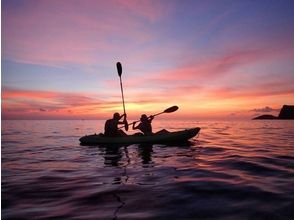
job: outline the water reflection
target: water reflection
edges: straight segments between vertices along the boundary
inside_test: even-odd
[[[147,144],[142,144],[138,145],[138,151],[140,158],[141,156],[142,164],[143,166],[141,167],[145,167],[144,165],[150,164],[152,162],[153,146],[152,144],[149,144],[145,143]]]
[[[129,146],[98,146],[100,153],[104,158],[104,164],[108,166],[119,167],[124,167],[129,166],[127,165],[131,163],[131,159],[129,155],[130,153],[128,147]],[[152,163],[152,154],[154,153],[153,148],[153,144],[151,144],[145,143],[147,144],[143,144],[135,145],[136,153],[138,156],[138,158],[141,158],[142,167],[147,167],[145,166]],[[133,160],[137,159],[134,157],[132,157]]]
[[[115,145],[103,146],[98,146],[100,153],[104,158],[104,163],[106,166],[121,167],[126,167],[134,160],[133,162],[140,158],[140,162],[141,162],[143,168],[149,167],[149,166],[153,164],[153,159],[151,158],[155,156],[155,153],[153,149],[154,147],[167,148],[177,148],[186,149],[194,145],[194,143],[190,142],[185,142],[181,143],[178,143],[161,145],[146,143],[136,145],[122,146]],[[131,154],[132,156],[129,155]]]
[[[115,166],[119,166],[119,162],[120,162],[123,156],[121,147],[118,147],[115,146],[111,147],[103,147],[104,151],[105,149],[104,156],[104,160],[105,158],[104,164],[107,165]]]
[[[120,210],[126,205],[126,199],[122,197],[121,193],[122,187],[128,183],[129,175],[128,177],[127,168],[130,163],[130,159],[128,150],[127,146],[98,146],[99,151],[100,151],[104,158],[104,163],[106,166],[119,167],[123,168],[123,172],[113,178],[112,183],[114,185],[119,185],[116,189],[112,191],[112,194],[116,202],[118,202],[118,206],[114,209],[113,214],[113,218],[111,219],[115,220],[118,219],[118,215]],[[121,162],[126,159],[126,163]]]
[[[110,183],[115,189],[111,193],[113,197],[113,201],[116,206],[113,210],[112,219],[120,219],[125,213],[129,206],[133,205],[134,199],[134,193],[126,193],[129,189],[138,186],[142,186],[147,188],[151,187],[155,187],[159,180],[157,174],[153,171],[155,164],[163,162],[162,160],[166,161],[172,158],[172,154],[165,155],[166,153],[171,151],[178,152],[176,154],[180,156],[178,150],[181,149],[183,158],[190,155],[192,148],[189,148],[194,144],[191,142],[187,142],[181,143],[160,145],[156,144],[143,144],[124,146],[98,146],[99,151],[99,155],[103,157],[104,161],[104,165],[108,168],[113,168],[115,175]],[[167,173],[169,168],[165,167]],[[173,168],[169,171],[174,172]]]
[[[165,122],[160,126],[170,130],[196,126],[203,128],[200,136],[189,148],[180,144],[160,145],[135,145],[114,147],[104,146],[89,147],[79,145],[78,139],[81,135],[97,132],[97,121],[85,121],[82,128],[81,121],[9,121],[3,123],[2,132],[2,219],[171,219],[249,219],[253,218],[266,219],[293,219],[293,179],[294,157],[293,153],[294,139],[294,125],[292,121],[254,122],[177,122]],[[155,124],[155,129],[161,130]]]

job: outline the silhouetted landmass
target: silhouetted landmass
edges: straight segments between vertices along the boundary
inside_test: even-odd
[[[278,117],[280,119],[294,119],[294,105],[284,105],[281,110]]]
[[[278,119],[283,120],[281,119],[289,120],[293,120],[294,118],[294,105],[283,105],[283,106],[280,112],[278,117],[271,115],[265,114],[267,115],[263,115],[253,118],[253,120],[267,120]]]
[[[263,115],[253,118],[253,120],[258,120],[258,119],[262,120],[266,120],[277,119],[277,117],[276,116],[265,114],[267,115]]]

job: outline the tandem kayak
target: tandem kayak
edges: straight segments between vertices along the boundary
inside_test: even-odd
[[[99,134],[89,135],[84,136],[79,139],[81,143],[81,144],[86,145],[109,144],[132,144],[149,143],[153,144],[158,143],[163,143],[182,142],[187,141],[195,136],[199,133],[200,129],[198,126],[197,128],[193,128],[179,131],[164,133],[155,134],[151,135],[132,135],[121,137],[107,137],[103,135]]]

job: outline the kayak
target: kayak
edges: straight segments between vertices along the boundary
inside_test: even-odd
[[[165,143],[182,142],[187,141],[195,136],[199,133],[200,129],[198,126],[197,128],[193,128],[179,131],[163,133],[154,134],[152,135],[131,135],[120,137],[109,137],[99,134],[88,135],[84,136],[79,139],[81,143],[82,144],[87,145],[108,144],[132,144],[149,143],[153,144],[158,143]]]
[[[196,127],[198,128],[193,128],[179,131],[155,134],[151,135],[131,135],[120,137],[109,137],[99,134],[88,135],[84,136],[79,139],[82,145],[83,144],[89,145],[104,144],[130,144],[151,143],[167,143],[178,142],[187,141],[198,134],[200,130],[200,128]]]

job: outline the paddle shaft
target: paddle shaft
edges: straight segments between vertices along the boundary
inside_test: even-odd
[[[149,116],[148,118],[150,118],[152,116],[154,117],[164,113],[166,112],[160,112],[162,113],[157,113],[157,114]],[[129,124],[130,125],[134,123],[140,122],[140,120],[136,120],[138,121],[135,121]]]
[[[165,113],[164,111],[159,113],[158,113],[154,115],[149,116],[149,117],[153,116],[154,117],[159,115]]]
[[[120,78],[120,84],[122,97],[123,105],[123,109],[125,115],[126,113],[125,107],[124,96],[122,83],[121,76],[119,76]]]
[[[147,118],[150,118],[152,116],[154,117],[164,113],[166,112],[161,112],[159,113],[158,113],[154,115],[152,115]],[[127,124],[129,125],[132,125],[134,123],[140,122],[140,120],[136,120],[138,121],[135,121],[131,123]],[[123,126],[121,127],[119,128],[121,128],[125,127]]]

